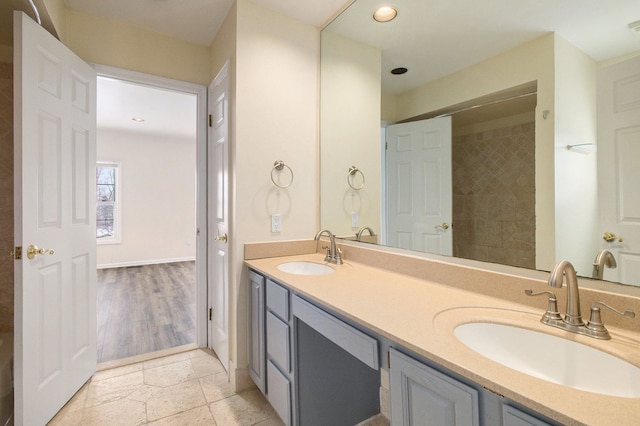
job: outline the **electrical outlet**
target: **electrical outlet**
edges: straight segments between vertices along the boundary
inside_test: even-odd
[[[352,212],[351,215],[351,226],[352,228],[356,228],[359,227],[359,216],[357,212]]]
[[[271,216],[271,232],[273,233],[277,233],[281,232],[281,217],[279,214],[275,214]]]

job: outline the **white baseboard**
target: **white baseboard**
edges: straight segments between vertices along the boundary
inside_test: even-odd
[[[108,264],[101,264],[97,265],[97,269],[103,269],[123,267],[138,266],[158,264],[179,262],[194,261],[196,260],[195,256],[191,256],[187,257],[179,258],[161,259],[145,260],[125,262],[114,263]]]

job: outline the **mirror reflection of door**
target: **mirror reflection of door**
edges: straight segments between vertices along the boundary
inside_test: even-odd
[[[638,167],[640,156],[640,55],[632,59],[601,69],[598,75],[598,168],[600,219],[599,233],[611,232],[617,237],[608,242],[601,239],[601,249],[610,251],[616,260],[617,268],[604,268],[604,278],[611,281],[633,284],[640,281],[640,192],[637,187],[640,182],[640,171]]]
[[[452,255],[452,230],[447,224],[451,223],[452,210],[451,139],[451,116],[387,126],[386,174],[386,188],[391,196],[387,197],[386,215],[387,243],[392,246],[407,249],[446,255]]]

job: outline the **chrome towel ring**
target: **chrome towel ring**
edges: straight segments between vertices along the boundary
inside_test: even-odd
[[[351,188],[355,190],[362,190],[365,184],[365,177],[362,171],[360,170],[355,166],[351,166],[348,170],[347,180],[348,184]],[[360,174],[362,178],[362,184],[358,186],[354,186],[353,180],[355,179],[356,173]]]
[[[292,184],[294,176],[292,169],[288,166],[281,160],[274,161],[274,166],[271,172],[270,176],[273,183],[276,187],[281,188],[288,188]],[[290,175],[290,179],[288,184],[281,184],[277,182],[274,176],[274,172],[280,172],[286,167],[289,171]]]

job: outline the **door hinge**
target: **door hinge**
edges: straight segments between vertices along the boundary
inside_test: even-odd
[[[390,361],[390,351],[387,351],[387,367],[390,368],[391,368]]]
[[[16,246],[15,248],[11,250],[10,255],[14,260],[21,260],[22,258],[22,247],[20,246]]]
[[[388,142],[385,142],[385,150],[388,150]]]
[[[208,312],[209,320],[210,321],[212,320],[212,316],[213,312],[212,308],[209,308]]]
[[[208,116],[208,123],[209,127],[213,127],[213,116],[214,115],[210,114]]]

